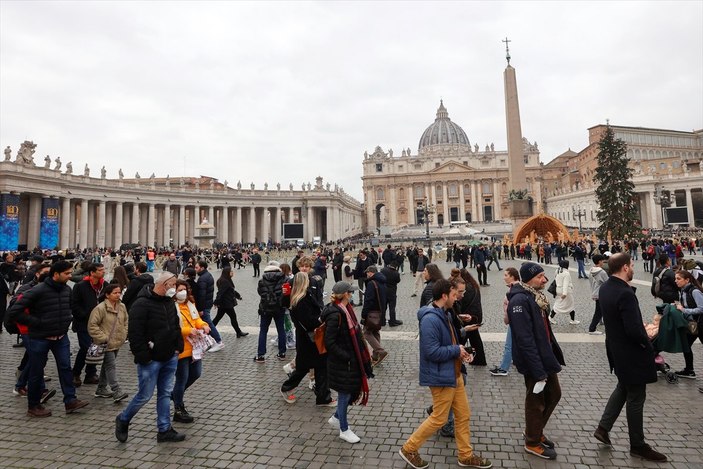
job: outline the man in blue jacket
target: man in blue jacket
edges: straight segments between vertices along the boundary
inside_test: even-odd
[[[455,413],[455,437],[459,453],[459,465],[464,467],[485,468],[492,468],[492,463],[473,452],[470,442],[470,432],[469,427],[470,409],[461,372],[461,361],[470,362],[473,358],[459,343],[458,334],[452,324],[451,309],[458,296],[458,289],[447,280],[438,279],[433,286],[433,303],[418,310],[420,359],[419,380],[421,386],[429,386],[433,400],[433,412],[417,429],[404,444],[399,453],[403,460],[414,469],[426,468],[429,464],[420,457],[418,451],[425,441],[444,425],[447,420],[450,409]]]
[[[213,322],[210,314],[214,301],[214,278],[208,270],[208,263],[204,260],[199,260],[195,266],[195,270],[198,275],[197,285],[197,289],[193,292],[195,297],[197,310],[202,313],[202,319],[207,323],[210,328],[210,335],[217,342],[208,350],[211,352],[216,352],[221,350],[224,346],[222,339]]]
[[[524,262],[520,269],[521,282],[513,285],[508,294],[509,303],[507,309],[513,343],[513,361],[519,373],[523,375],[526,387],[525,412],[524,451],[545,459],[556,459],[557,454],[552,441],[545,437],[543,431],[561,396],[561,389],[557,375],[564,364],[563,354],[552,332],[549,320],[550,307],[549,302],[543,291],[547,279],[541,266],[531,262]]]

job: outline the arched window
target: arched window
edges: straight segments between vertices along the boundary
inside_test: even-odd
[[[405,193],[403,188],[400,188],[399,191],[399,198],[400,200],[404,200],[405,198]]]
[[[501,191],[502,193],[506,193],[507,191],[507,183],[503,182],[501,187]]]
[[[435,198],[438,200],[442,198],[442,185],[437,185],[435,191]]]
[[[376,200],[384,200],[384,190],[383,188],[380,188],[376,189]]]

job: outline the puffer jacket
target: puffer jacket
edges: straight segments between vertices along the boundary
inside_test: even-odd
[[[178,311],[178,318],[181,329],[181,333],[184,345],[182,351],[179,355],[179,360],[185,358],[192,356],[192,345],[187,338],[191,333],[193,329],[202,329],[208,324],[203,320],[202,320],[194,304],[187,301],[183,303],[176,303]]]
[[[432,304],[432,305],[421,307],[417,314],[419,325],[419,344],[420,352],[419,375],[419,382],[421,386],[441,387],[456,387],[457,371],[456,361],[460,359],[459,335],[455,335],[457,343],[452,342],[452,333],[450,329],[451,313],[447,313],[443,309]]]
[[[287,281],[285,276],[278,267],[268,266],[264,269],[264,273],[258,283],[257,292],[261,298],[258,310],[259,315],[275,315],[284,312],[283,301],[283,284]],[[276,298],[276,304],[268,304],[262,298]]]
[[[197,282],[197,289],[193,292],[195,293],[196,305],[198,311],[210,310],[212,308],[214,300],[214,281],[213,277],[209,271],[205,270],[199,274]]]
[[[530,377],[537,382],[546,379],[549,374],[559,373],[564,362],[563,354],[553,334],[550,323],[535,301],[534,296],[519,284],[514,284],[508,293],[508,313],[513,343],[513,361],[519,373]]]
[[[64,284],[56,282],[51,278],[47,278],[44,282],[24,293],[7,311],[8,320],[29,326],[29,338],[42,338],[66,334],[73,319],[71,305],[71,288]],[[29,310],[29,314],[24,314],[25,307]]]
[[[366,281],[366,288],[364,292],[364,302],[361,314],[362,319],[366,319],[369,311],[381,311],[382,325],[386,325],[385,314],[387,302],[386,295],[386,280],[384,275],[377,271],[371,278]]]
[[[74,285],[72,293],[72,303],[73,321],[72,328],[74,332],[81,330],[87,331],[87,324],[92,311],[98,304],[106,283],[101,278],[96,288],[91,284],[90,277],[86,276],[82,281]]]
[[[122,300],[128,310],[130,309],[133,302],[134,302],[145,285],[154,285],[154,279],[151,275],[144,273],[137,276],[132,279],[129,284],[123,296]]]
[[[160,361],[168,361],[176,352],[180,353],[184,350],[184,345],[175,302],[171,298],[154,294],[152,286],[147,286],[141,292],[133,304],[129,314],[128,336],[135,363],[144,365],[153,360]]]
[[[362,382],[360,369],[353,345],[345,312],[340,308],[344,307],[333,302],[326,305],[321,315],[321,320],[326,324],[325,341],[327,352],[327,363],[329,387],[339,392],[348,393],[355,397],[360,391]],[[356,337],[361,351],[365,345],[361,339],[362,333],[357,323]]]
[[[88,331],[94,343],[99,344],[107,343],[107,350],[110,351],[118,350],[124,343],[127,337],[128,331],[128,316],[126,308],[122,302],[118,302],[115,307],[106,299],[95,307],[92,311],[87,325]]]

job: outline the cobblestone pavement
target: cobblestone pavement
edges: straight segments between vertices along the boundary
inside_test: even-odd
[[[354,446],[340,440],[326,422],[333,409],[315,407],[313,393],[306,388],[298,390],[299,400],[293,406],[285,403],[277,390],[285,377],[271,343],[266,364],[253,363],[258,330],[255,284],[251,269],[236,271],[235,283],[244,298],[237,310],[241,322],[252,335],[238,340],[229,325],[221,327],[226,348],[205,358],[203,376],[186,394],[188,409],[197,417],[195,423],[174,425],[189,436],[183,443],[156,443],[155,404],[153,400],[133,419],[128,442],[120,445],[113,436],[114,416],[126,405],[92,397],[95,386],[78,387],[78,398],[90,400],[90,406],[72,415],[64,415],[60,392],[48,405],[55,415],[42,420],[26,417],[26,400],[12,395],[14,371],[23,353],[10,347],[15,339],[4,332],[0,337],[0,385],[5,397],[0,403],[3,419],[0,428],[0,466],[5,467],[132,467],[141,469],[170,467],[293,468],[404,468],[397,454],[399,447],[424,418],[424,409],[431,401],[429,390],[418,386],[416,330],[417,298],[410,298],[413,276],[406,272],[399,287],[399,318],[406,322],[402,327],[383,330],[383,342],[390,355],[377,369],[368,407],[350,409],[350,426],[362,439]],[[558,460],[546,462],[522,452],[524,386],[522,377],[513,369],[507,377],[492,377],[487,370],[501,359],[505,331],[501,305],[504,292],[502,274],[494,269],[488,273],[491,286],[482,289],[485,322],[482,327],[489,367],[470,368],[467,390],[472,411],[471,431],[474,450],[493,461],[494,467],[533,468],[637,468],[642,467],[703,468],[703,395],[697,391],[703,380],[680,380],[678,384],[667,384],[664,378],[649,386],[645,414],[646,440],[669,456],[669,464],[646,463],[630,457],[624,411],[611,434],[615,447],[603,450],[591,436],[616,380],[608,371],[603,337],[585,334],[593,309],[587,281],[575,279],[578,326],[568,325],[568,317],[559,317],[555,328],[568,364],[560,374],[563,396],[546,430],[557,445]],[[457,467],[454,441],[437,435],[428,441],[420,453],[436,468]],[[133,395],[136,388],[136,369],[126,344],[118,358],[118,374],[124,390]],[[651,319],[655,306],[639,263],[638,294],[646,321]],[[699,372],[703,373],[703,347],[698,343],[693,347]],[[674,370],[684,367],[682,355],[665,355]],[[54,378],[48,385],[58,387],[54,360],[50,359],[45,374]],[[451,265],[441,260],[438,264],[447,274]],[[72,349],[77,350],[75,336],[71,333]],[[501,263],[518,267],[517,260]],[[547,267],[547,276],[554,276],[553,270]]]

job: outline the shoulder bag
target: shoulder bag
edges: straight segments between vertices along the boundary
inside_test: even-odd
[[[368,312],[364,323],[364,327],[371,332],[380,330],[382,326],[383,311],[374,310]],[[380,301],[380,297],[378,289],[378,284],[372,281],[371,283],[373,283],[375,288],[377,299],[377,303],[379,308],[382,306]]]
[[[91,365],[101,365],[104,360],[104,354],[108,346],[109,341],[111,337],[114,332],[116,325],[119,321],[119,312],[116,317],[108,337],[107,341],[103,344],[97,344],[92,342],[88,349],[86,354],[85,363]]]

